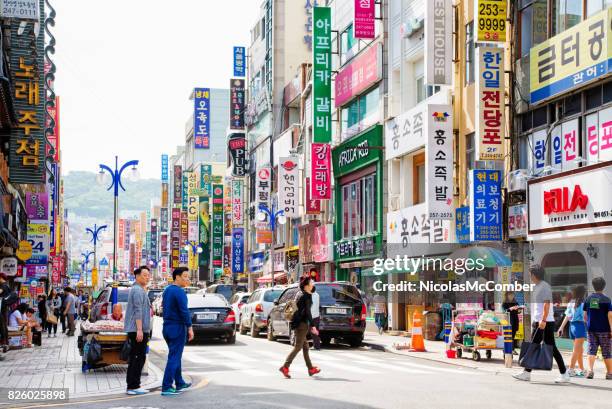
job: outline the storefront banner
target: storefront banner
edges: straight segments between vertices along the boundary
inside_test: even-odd
[[[453,130],[452,107],[448,105],[429,104],[428,108],[426,162],[426,177],[427,213],[429,219],[454,220],[453,197],[454,193],[453,186]]]
[[[231,258],[232,274],[240,274],[244,273],[244,228],[233,228],[232,235],[232,256]]]
[[[505,128],[505,95],[504,52],[503,48],[479,46],[476,50],[476,71],[477,75],[475,96],[477,117],[475,123],[475,134],[477,139],[476,150],[476,160],[504,160]]]
[[[212,188],[213,189],[212,220],[212,266],[218,268],[223,268],[223,245],[224,227],[223,204],[223,185],[219,184],[214,184]]]
[[[531,149],[528,152],[528,166],[531,173],[536,175],[543,171],[547,162],[547,129],[542,129],[535,132],[529,136],[530,140],[529,141]]]
[[[257,170],[256,181],[256,212],[259,212],[259,205],[262,204],[269,208],[270,206],[271,179],[271,167],[262,167]]]
[[[236,78],[230,80],[230,122],[229,126],[231,130],[243,130],[245,126],[244,118],[246,93],[245,90],[245,81],[242,79],[234,79]]]
[[[431,0],[425,2],[425,83],[429,85],[452,85],[453,53],[453,11],[452,0]]]
[[[278,193],[279,197],[278,201],[279,205],[279,209],[284,210],[284,215],[288,218],[295,218],[300,216],[299,211],[299,175],[298,158],[294,156],[288,157],[281,157],[279,161],[278,176]]]
[[[425,136],[426,132],[425,128],[426,124],[424,121],[427,114],[427,104],[420,104],[415,107],[391,120],[387,121],[385,125],[386,130],[385,135],[385,159],[390,160],[394,158],[399,157],[425,146],[426,142]]]
[[[117,233],[118,237],[118,243],[117,247],[121,249],[124,248],[125,244],[125,220],[123,219],[119,219],[118,224],[118,229]]]
[[[25,204],[27,216],[29,221],[47,221],[49,217],[49,199],[48,194],[46,191],[42,193],[36,193],[26,192],[26,202]]]
[[[336,76],[335,81],[335,105],[337,108],[342,106],[354,97],[360,94],[382,79],[382,44],[378,42],[364,51],[351,62],[340,70]]]
[[[579,153],[579,146],[580,140],[579,135],[580,133],[578,117],[574,119],[565,122],[561,125],[562,161],[562,167],[563,171],[578,168],[579,164],[577,160]]]
[[[612,160],[612,106],[589,115],[586,118],[587,159],[590,164]]]
[[[375,38],[375,0],[354,0],[354,21],[353,19],[354,35],[354,39],[371,39]]]
[[[246,73],[246,58],[245,47],[241,46],[233,46],[233,77],[245,77]]]
[[[612,165],[607,162],[528,181],[528,234],[530,241],[533,237],[542,239],[585,235],[602,234],[606,231],[612,232],[612,198],[609,187],[612,180]]]
[[[161,157],[161,179],[162,183],[168,183],[168,155],[166,154],[162,154]]]
[[[312,183],[311,188],[311,199],[318,200],[326,200],[331,199],[332,190],[331,189],[331,171],[332,167],[331,160],[331,148],[329,144],[313,143],[311,145],[311,175],[310,179]]]
[[[503,237],[502,202],[502,176],[500,171],[496,170],[470,170],[469,178],[470,184],[470,196],[469,200],[470,204],[469,214],[470,218],[470,241],[501,241]]]
[[[466,244],[470,243],[470,233],[469,206],[464,206],[456,209],[455,229],[456,241],[461,244]]]
[[[210,88],[194,88],[194,145],[195,149],[210,149],[210,144]]]
[[[519,238],[527,236],[527,204],[521,204],[519,205],[508,206],[508,238]]]
[[[273,235],[271,230],[259,229],[258,227],[256,234],[256,243],[259,244],[272,244],[273,242]]]
[[[173,179],[173,200],[174,204],[182,204],[182,196],[183,188],[182,184],[183,180],[182,171],[182,166],[181,165],[174,166]]]
[[[427,205],[423,203],[399,210],[387,213],[387,244],[402,244],[403,249],[413,244],[442,243],[448,243],[452,241],[451,230],[451,222],[447,220],[430,220],[427,216]]]
[[[12,0],[0,0],[0,17],[7,19],[10,18],[26,20],[39,20],[39,0],[22,0],[18,1]]]
[[[210,261],[210,254],[211,250],[210,245],[210,227],[209,204],[209,197],[205,196],[199,196],[199,237],[198,241],[202,247],[203,251],[199,256],[199,265],[208,268]]]
[[[312,192],[311,190],[310,177],[305,178],[306,200],[306,214],[320,214],[321,210],[321,204],[320,200],[316,199],[312,199]]]
[[[208,196],[212,196],[212,169],[211,165],[202,164],[200,168],[200,188],[205,189],[208,195]]]
[[[332,110],[331,89],[332,57],[331,25],[332,21],[331,16],[331,8],[327,7],[314,7],[313,12],[313,70],[312,74],[313,82],[312,94],[313,132],[313,141],[317,143],[330,143],[332,134],[332,121],[331,116]]]
[[[231,201],[232,199],[232,226],[242,226],[244,222],[244,218],[243,213],[244,213],[243,204],[243,181],[235,178],[232,182]]]
[[[181,245],[181,211],[177,208],[173,208],[172,211],[171,239],[171,266],[173,269],[179,267],[179,256]]]
[[[474,12],[476,15],[474,19],[475,38],[477,42],[482,42],[491,43],[495,42],[500,43],[505,43],[506,39],[507,0],[475,0],[474,7]]]
[[[246,141],[244,133],[236,133],[230,135],[228,139],[228,151],[229,151],[232,164],[232,176],[237,177],[245,177],[247,169],[246,166]]]
[[[152,260],[158,261],[158,223],[157,219],[153,218],[152,217],[150,226],[151,232],[151,244],[149,256]]]
[[[28,223],[27,228],[27,241],[32,245],[32,256],[27,261],[28,264],[33,265],[47,265],[49,261],[50,238],[49,235],[50,231],[48,222],[41,222],[39,223]]]
[[[383,143],[382,126],[376,125],[357,136],[345,141],[334,148],[332,153],[333,161],[334,177],[338,178],[353,172],[366,166],[378,163],[383,157],[381,148]]]
[[[334,243],[335,251],[335,259],[341,259],[356,258],[372,256],[379,251],[377,244],[377,236],[364,236],[362,237],[339,240]]]
[[[607,75],[612,69],[609,60],[612,56],[612,48],[609,44],[612,28],[612,8],[609,7],[605,10],[592,16],[546,41],[534,46],[530,50],[530,94],[531,104],[535,104]]]

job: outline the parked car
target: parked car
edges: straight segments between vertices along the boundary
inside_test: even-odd
[[[187,295],[188,294],[196,294],[200,289],[198,287],[188,286],[189,287],[185,287],[184,289]]]
[[[361,346],[366,325],[366,318],[367,314],[366,305],[358,289],[353,284],[332,282],[317,282],[315,286],[320,298],[320,322],[319,331],[321,339],[323,345],[329,345],[332,339],[347,342],[353,347]],[[270,322],[267,333],[269,340],[274,340],[278,337],[287,337],[293,342],[293,335],[288,322],[285,318],[284,313],[285,307],[288,301],[293,299],[299,290],[299,285],[295,284],[286,288],[275,303],[270,313]]]
[[[188,308],[191,315],[192,322],[192,326],[194,333],[194,340],[218,338],[224,339],[230,344],[234,344],[236,339],[236,326],[235,313],[224,297],[219,294],[188,294]]]
[[[230,298],[229,302],[237,318],[236,320],[237,326],[240,321],[240,312],[241,308],[247,301],[251,294],[250,292],[237,292]]]
[[[206,288],[205,293],[215,293],[223,295],[228,302],[236,292],[247,292],[247,287],[243,285],[238,285],[234,286],[229,284],[214,284]]]
[[[276,286],[272,288],[261,288],[254,291],[241,309],[239,319],[239,331],[243,336],[249,330],[252,337],[257,337],[260,331],[265,330],[268,325],[268,319],[271,311],[274,305],[274,301],[280,296],[284,289],[284,286]]]
[[[91,322],[94,322],[101,319],[110,319],[112,313],[111,296],[112,286],[106,286],[92,303],[89,318]],[[126,310],[130,286],[122,286],[118,286],[117,302],[121,305],[124,314]]]

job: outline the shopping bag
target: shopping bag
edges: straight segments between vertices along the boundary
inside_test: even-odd
[[[523,341],[520,352],[518,361],[520,366],[528,369],[545,370],[551,370],[553,361],[553,347],[554,346],[542,343],[535,343],[528,341]],[[534,332],[534,336],[540,329],[539,328]]]
[[[49,324],[56,325],[57,325],[58,321],[57,317],[54,314],[50,313],[47,316],[46,320]]]
[[[100,344],[95,338],[88,342],[89,346],[86,358],[87,363],[92,366],[93,366],[97,363],[102,360],[102,348]]]
[[[128,338],[124,343],[120,352],[120,360],[128,362],[129,358],[131,352],[132,346],[131,340]]]

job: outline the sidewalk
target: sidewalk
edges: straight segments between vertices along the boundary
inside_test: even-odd
[[[106,396],[125,393],[126,387],[125,381],[127,365],[113,365],[85,373],[81,371],[82,358],[79,354],[77,346],[77,336],[71,337],[58,333],[56,338],[49,338],[43,333],[42,346],[10,351],[4,355],[4,360],[0,362],[0,377],[3,387],[14,388],[68,388],[70,399],[78,399],[88,397]],[[142,387],[150,389],[160,386],[163,373],[148,358],[148,376],[142,376]]]

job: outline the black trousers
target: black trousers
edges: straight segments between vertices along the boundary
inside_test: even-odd
[[[560,373],[563,374],[567,371],[561,354],[557,348],[555,342],[554,334],[554,330],[555,322],[547,322],[544,330],[540,330],[538,327],[538,323],[533,323],[532,327],[533,337],[532,342],[535,344],[540,344],[543,340],[545,344],[553,346],[553,356],[558,366]],[[526,372],[531,372],[531,369],[524,368]]]
[[[142,370],[146,359],[146,348],[148,340],[148,333],[143,331],[143,338],[142,342],[136,342],[136,332],[129,332],[128,335],[132,345],[129,357],[126,380],[128,390],[136,389],[140,388]]]
[[[0,312],[0,345],[8,345],[8,308],[4,309]]]
[[[66,314],[65,316],[62,312],[57,319],[60,321],[62,330],[62,333],[65,333],[67,328],[66,323]]]
[[[311,336],[313,341],[313,345],[316,350],[317,348],[317,350],[321,348],[321,340],[319,335],[315,335],[315,334],[311,332]],[[315,317],[317,318],[313,318],[313,325],[318,331],[320,322],[320,317]]]

